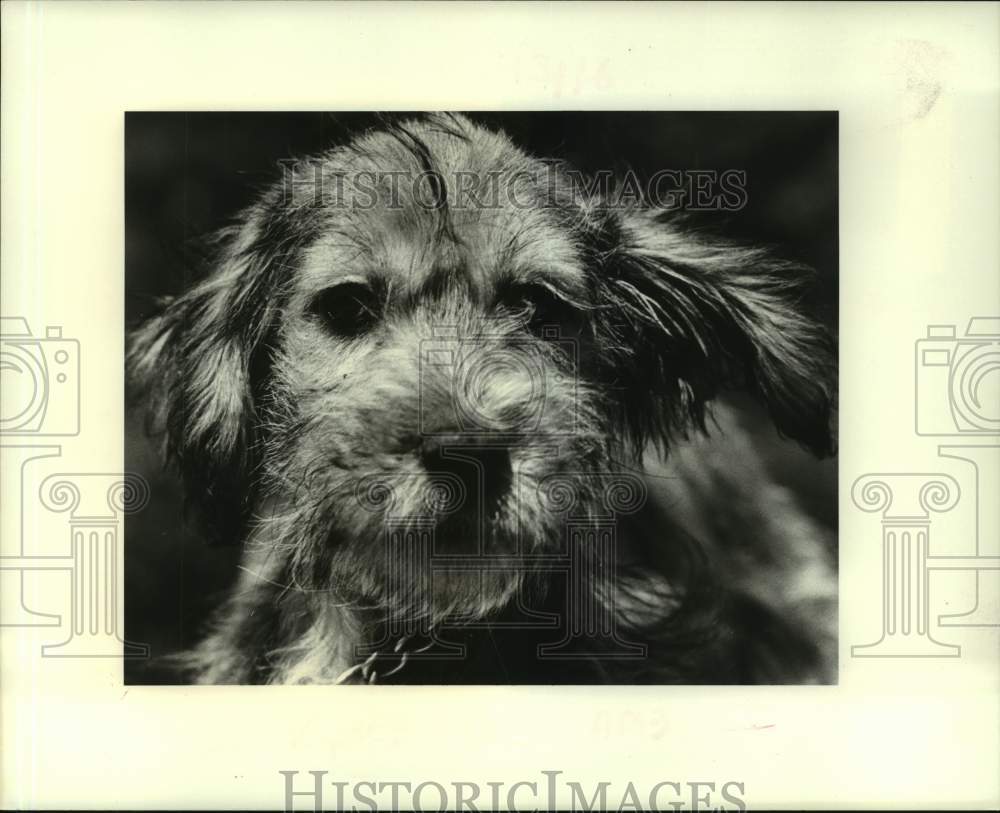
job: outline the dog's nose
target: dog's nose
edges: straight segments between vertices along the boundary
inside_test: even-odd
[[[426,470],[430,473],[444,473],[457,476],[466,487],[468,504],[473,505],[480,504],[487,517],[494,513],[509,490],[512,482],[512,468],[509,450],[505,445],[477,439],[470,442],[469,438],[453,435],[424,437],[421,446],[421,459]]]

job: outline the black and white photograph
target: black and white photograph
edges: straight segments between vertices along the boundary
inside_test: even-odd
[[[837,684],[838,675],[837,415],[838,119],[836,112],[376,112],[128,112],[125,117],[126,467],[151,483],[149,506],[125,522],[124,613],[126,639],[150,643],[151,658],[125,661],[126,684]]]
[[[358,2],[3,0],[0,19],[0,810],[682,811],[1000,809],[1000,289],[1000,3]]]

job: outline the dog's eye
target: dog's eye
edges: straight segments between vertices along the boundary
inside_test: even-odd
[[[325,290],[317,296],[310,307],[310,312],[320,319],[329,331],[338,336],[349,338],[356,337],[370,330],[377,322],[380,316],[381,306],[375,291],[366,284],[350,282],[341,284]]]
[[[569,319],[571,308],[570,304],[558,296],[546,286],[531,283],[513,285],[502,297],[501,306],[523,319],[532,331],[539,332],[542,328],[564,325]]]

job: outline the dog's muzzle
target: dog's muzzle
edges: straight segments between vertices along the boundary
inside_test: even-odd
[[[485,436],[472,438],[461,435],[436,435],[423,438],[419,451],[422,464],[429,475],[442,474],[458,478],[464,487],[467,498],[466,511],[478,509],[484,517],[490,517],[500,509],[511,490],[513,472],[509,446],[500,439]]]

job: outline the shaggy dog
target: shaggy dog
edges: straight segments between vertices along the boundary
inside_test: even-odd
[[[203,282],[169,302],[132,333],[129,375],[209,537],[243,544],[241,577],[201,644],[179,660],[193,680],[208,683],[390,682],[440,683],[827,682],[835,677],[835,546],[757,462],[752,440],[717,399],[738,388],[758,398],[781,434],[821,456],[831,452],[833,354],[830,339],[797,308],[803,270],[759,250],[692,232],[664,211],[618,203],[579,185],[567,167],[529,157],[504,137],[457,115],[433,115],[365,133],[348,145],[296,163],[219,237],[216,260]],[[721,426],[725,445],[697,441],[713,423]]]

